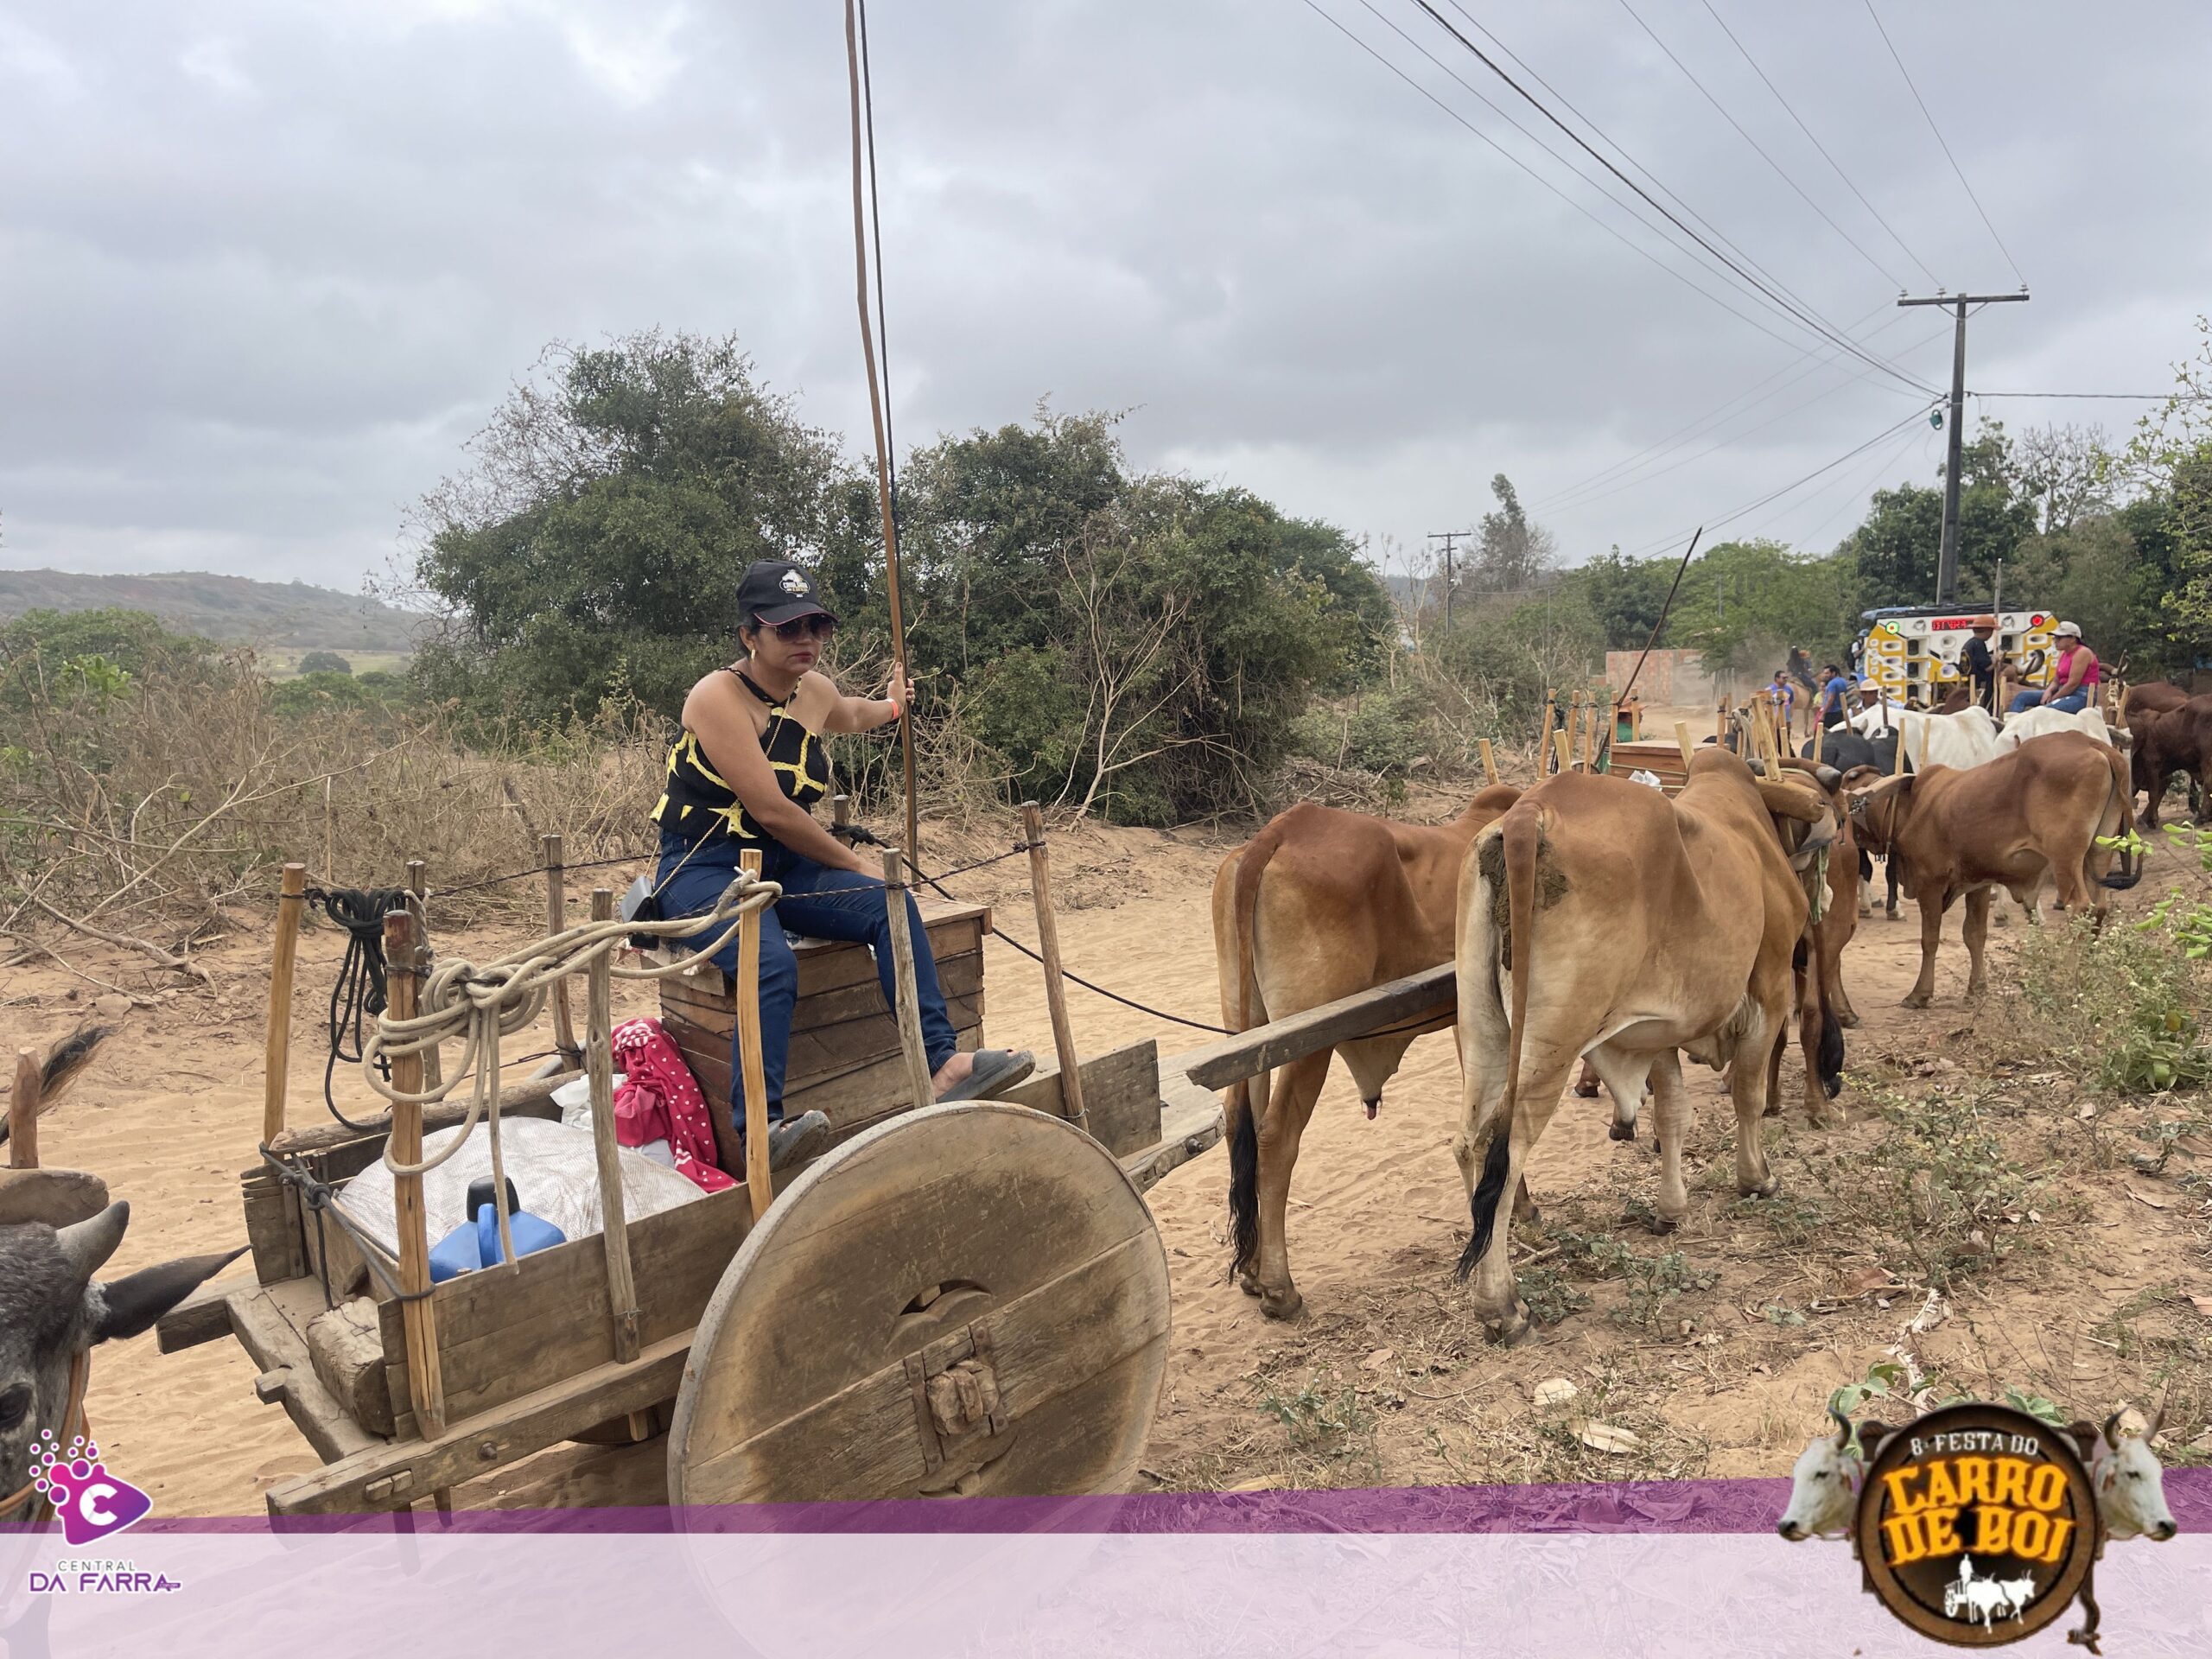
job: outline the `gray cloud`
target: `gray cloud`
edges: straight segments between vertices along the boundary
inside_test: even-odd
[[[766,379],[861,450],[866,423],[854,315],[842,42],[836,7],[418,0],[307,6],[18,6],[0,28],[0,563],[112,569],[196,566],[350,587],[393,554],[405,505],[461,461],[460,444],[545,343],[658,325],[741,334]],[[898,427],[904,440],[1020,417],[1042,394],[1063,408],[1121,407],[1137,460],[1239,482],[1402,549],[1479,514],[1499,469],[1539,504],[1795,364],[1818,342],[1704,272],[1696,278],[1791,341],[1779,344],[1661,273],[1427,103],[1306,6],[1278,1],[878,4],[873,38]],[[1988,389],[2158,391],[2208,289],[2212,241],[2188,180],[2212,127],[2199,87],[2212,14],[2180,0],[2093,15],[2061,3],[1906,9],[1884,16],[2037,298],[1976,322],[1970,381]],[[1753,259],[1838,324],[1865,317],[1877,348],[1935,385],[1948,367],[1940,318],[1888,312],[1895,290],[1756,156],[1614,0],[1467,9]],[[2007,289],[2015,279],[1950,173],[1861,8],[1714,4],[1913,250],[1953,286]],[[1545,511],[1570,556],[1653,543],[1775,489],[1916,412],[1919,397],[1849,361],[1817,369],[1629,480]],[[1832,217],[1916,290],[1926,281],[1808,146],[1695,0],[1636,0],[1637,9]],[[1633,241],[1659,246],[1388,29],[1379,11],[1524,122],[1536,119],[1405,0],[1319,0],[1328,12]],[[1876,484],[1931,476],[1937,444],[1921,424],[1730,527],[1829,544]],[[2133,419],[2132,405],[2008,404],[2005,419]]]

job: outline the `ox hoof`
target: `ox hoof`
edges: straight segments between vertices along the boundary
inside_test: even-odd
[[[1637,1128],[1633,1122],[1624,1123],[1617,1119],[1609,1123],[1607,1133],[1610,1139],[1618,1141],[1633,1142],[1637,1138]]]
[[[1915,992],[1904,998],[1900,1006],[1909,1008],[1916,1009],[1927,1008],[1931,1000],[1931,995],[1928,993]]]
[[[1262,1290],[1261,1305],[1263,1314],[1269,1319],[1287,1321],[1298,1318],[1303,1311],[1303,1298],[1294,1287],[1278,1294]]]
[[[1859,1027],[1860,1021],[1854,1010],[1845,1009],[1838,1012],[1836,1016],[1840,1026],[1847,1029],[1855,1029]]]
[[[1363,1102],[1366,1118],[1370,1122],[1376,1119],[1381,1103],[1379,1098]]]
[[[1234,1275],[1238,1288],[1249,1296],[1258,1297],[1262,1295],[1262,1288],[1257,1280],[1249,1271],[1238,1270]]]
[[[1738,1181],[1738,1191],[1740,1197],[1752,1198],[1766,1198],[1773,1197],[1779,1190],[1779,1180],[1770,1174],[1764,1181],[1750,1183]]]
[[[1586,1084],[1578,1081],[1573,1087],[1573,1092],[1578,1098],[1595,1099],[1599,1092],[1599,1084],[1594,1081]]]
[[[1505,1347],[1519,1346],[1530,1339],[1535,1332],[1525,1310],[1516,1307],[1512,1313],[1502,1319],[1485,1320],[1486,1335],[1494,1344]]]

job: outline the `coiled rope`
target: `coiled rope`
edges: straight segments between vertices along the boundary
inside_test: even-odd
[[[465,1079],[474,1077],[474,1092],[458,1134],[439,1154],[410,1164],[396,1160],[387,1139],[382,1161],[395,1177],[420,1177],[457,1154],[480,1121],[488,1121],[495,1191],[505,1191],[505,1176],[500,1134],[500,1039],[532,1024],[541,1015],[554,983],[614,954],[634,934],[667,939],[692,936],[703,941],[689,956],[639,969],[609,964],[613,978],[651,981],[681,973],[712,957],[736,934],[747,916],[765,911],[782,895],[780,885],[740,871],[708,914],[646,922],[617,918],[579,924],[480,966],[457,957],[442,961],[424,977],[418,1014],[402,1020],[384,1014],[362,1046],[360,1065],[369,1087],[395,1104],[429,1105],[445,1099]],[[462,1045],[450,1077],[422,1090],[401,1090],[388,1079],[391,1060],[427,1055],[454,1039]],[[495,1205],[503,1256],[509,1264],[516,1262],[505,1206]],[[387,972],[416,972],[413,969],[389,967]]]

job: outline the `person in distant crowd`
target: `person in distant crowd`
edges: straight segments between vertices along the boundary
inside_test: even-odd
[[[2050,686],[2040,691],[2030,687],[2014,696],[2009,712],[2018,713],[2037,706],[2049,707],[2068,713],[2078,713],[2086,707],[2101,680],[2101,665],[2094,652],[2084,643],[2079,625],[2070,621],[2060,621],[2053,631],[2057,653]]]
[[[698,681],[683,703],[681,730],[667,760],[664,791],[652,815],[661,837],[656,889],[638,914],[675,918],[710,912],[748,849],[763,854],[763,876],[781,885],[781,898],[761,918],[759,995],[772,1168],[825,1151],[832,1132],[824,1113],[811,1109],[786,1122],[782,1099],[799,973],[785,927],[804,937],[868,944],[887,1006],[897,1006],[891,928],[880,861],[819,824],[810,809],[831,790],[824,734],[876,731],[904,718],[912,689],[898,664],[882,698],[848,697],[816,665],[836,626],[805,569],[789,562],[757,561],[739,583],[737,634],[747,655]],[[1029,1053],[993,1050],[958,1052],[926,932],[911,893],[906,899],[920,1025],[937,1100],[985,1098],[1023,1080],[1034,1067]],[[734,1124],[743,1135],[743,1070],[734,1034],[730,1092]],[[726,974],[735,971],[735,938],[714,959]]]
[[[1790,677],[1809,695],[1816,693],[1820,688],[1814,675],[1808,655],[1802,646],[1792,646],[1789,652],[1787,666]]]
[[[1847,725],[1860,735],[1872,737],[1893,729],[1894,711],[1900,706],[1891,701],[1879,683],[1871,678],[1859,680],[1860,706],[1847,715]]]
[[[1976,617],[1972,623],[1971,636],[1960,651],[1960,664],[1969,682],[1971,702],[1976,706],[1993,711],[1997,706],[1996,680],[1997,668],[1990,642],[1998,625],[1995,616],[1986,614]]]
[[[1777,670],[1772,681],[1764,690],[1784,740],[1794,736],[1793,716],[1797,691],[1786,665]]]
[[[1849,697],[1855,683],[1837,664],[1828,664],[1821,669],[1818,708],[1818,721],[1821,726],[1831,728],[1845,725],[1850,715]]]

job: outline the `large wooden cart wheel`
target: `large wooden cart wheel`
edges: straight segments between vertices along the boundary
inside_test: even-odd
[[[1065,1121],[1021,1106],[963,1102],[911,1112],[855,1137],[808,1169],[750,1232],[701,1317],[669,1434],[668,1486],[672,1504],[1128,1491],[1162,1390],[1170,1322],[1166,1256],[1147,1207],[1109,1152]]]

